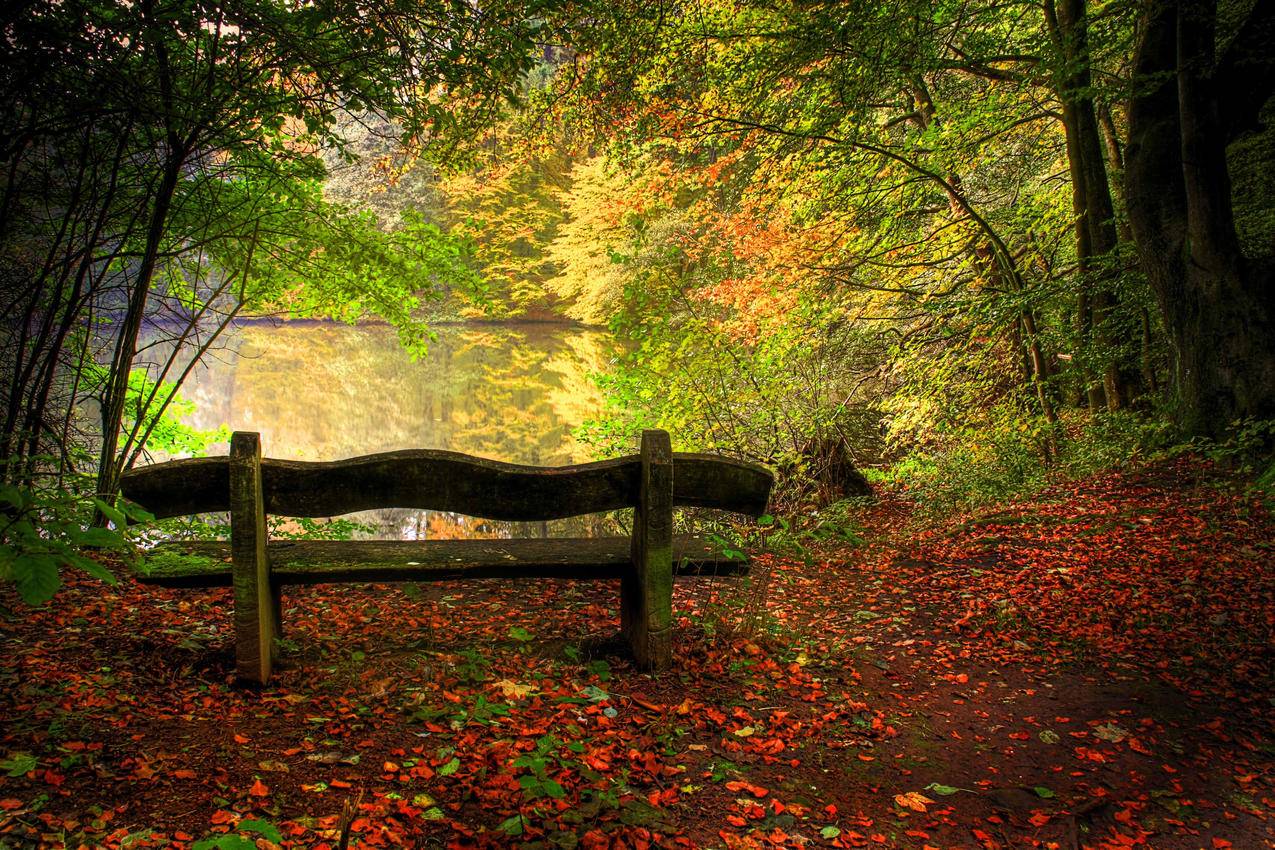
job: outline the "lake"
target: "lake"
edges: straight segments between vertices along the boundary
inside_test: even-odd
[[[603,331],[555,323],[435,325],[436,338],[425,357],[415,361],[402,349],[392,328],[380,325],[349,326],[322,322],[245,322],[228,331],[225,346],[192,372],[181,392],[198,407],[190,422],[203,430],[219,427],[260,432],[265,456],[305,460],[328,460],[406,448],[446,449],[514,463],[556,465],[592,460],[589,448],[572,437],[573,428],[602,412],[602,396],[592,377],[608,369],[616,349],[611,336]],[[350,515],[375,529],[357,536],[401,539],[571,535],[612,532],[610,521],[598,518],[527,524],[493,522],[428,511],[386,510]],[[215,455],[228,450],[224,443],[209,450]]]

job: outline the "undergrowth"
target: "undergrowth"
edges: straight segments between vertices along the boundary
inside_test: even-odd
[[[1275,469],[1270,452],[1275,443],[1275,420],[1246,420],[1235,423],[1226,439],[1179,439],[1166,421],[1133,413],[1107,413],[1083,420],[1049,425],[1043,422],[1018,422],[970,433],[939,448],[915,451],[883,468],[864,470],[874,487],[893,490],[905,496],[922,516],[935,519],[1003,501],[1028,497],[1055,483],[1190,455],[1252,478],[1254,487],[1275,495]]]

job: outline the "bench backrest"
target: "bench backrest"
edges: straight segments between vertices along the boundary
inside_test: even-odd
[[[445,511],[498,520],[541,521],[638,506],[641,487],[642,455],[632,455],[616,459],[562,467],[536,467],[505,463],[447,451],[405,450],[327,462],[307,462],[262,458],[259,465],[264,514],[300,517],[326,517],[375,508],[403,508]],[[231,456],[170,461],[132,470],[122,477],[122,494],[160,518],[231,510]],[[716,508],[756,517],[764,514],[774,476],[764,467],[720,456],[672,452],[672,505]],[[257,433],[236,432],[231,443],[251,454],[260,443]]]

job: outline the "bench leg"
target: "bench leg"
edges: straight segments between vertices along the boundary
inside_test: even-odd
[[[672,630],[672,454],[668,433],[661,431],[644,431],[642,439],[641,456],[642,464],[639,497],[634,516],[631,571],[621,580],[621,627],[635,658],[641,668],[657,671],[669,668],[672,662],[671,634]]]
[[[236,663],[237,675],[241,681],[261,685],[268,683],[274,660],[274,628],[277,616],[277,595],[273,592],[266,552],[266,533],[262,492],[259,436],[255,433],[236,432],[231,440],[230,468],[231,541]]]

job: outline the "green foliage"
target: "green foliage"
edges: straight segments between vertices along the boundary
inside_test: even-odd
[[[211,836],[195,842],[192,846],[193,850],[256,850],[258,837],[277,845],[283,841],[282,833],[271,823],[260,819],[246,818],[238,822],[235,833]]]
[[[38,759],[29,753],[19,752],[0,762],[0,768],[9,778],[23,777],[38,766]]]
[[[269,537],[273,539],[294,540],[350,540],[358,533],[371,534],[376,530],[373,526],[342,517],[326,519],[315,519],[303,517],[294,518],[270,515],[267,519]]]
[[[526,800],[531,801],[541,797],[548,797],[554,799],[563,799],[566,795],[565,787],[549,775],[550,770],[559,771],[568,770],[577,765],[574,759],[562,759],[558,753],[563,744],[552,735],[545,735],[537,739],[534,749],[517,757],[512,763],[513,767],[526,769],[528,772],[518,777],[518,783]],[[583,753],[585,747],[578,741],[564,745],[575,753]]]
[[[176,384],[168,381],[153,381],[145,369],[134,369],[129,372],[125,403],[124,432],[135,433],[145,438],[141,445],[146,450],[179,457],[195,456],[206,452],[210,444],[230,441],[230,429],[224,425],[214,430],[200,430],[183,421],[195,413],[195,404],[180,395]],[[108,370],[96,363],[88,363],[84,365],[85,379],[103,385],[108,379]]]
[[[35,606],[42,605],[51,599],[61,584],[60,570],[71,566],[112,585],[118,579],[101,561],[86,554],[86,550],[109,552],[127,559],[131,557],[132,547],[126,532],[127,522],[152,519],[143,511],[126,503],[116,507],[73,490],[56,487],[35,488],[0,484],[0,580],[13,583],[24,603]],[[92,524],[97,511],[112,523],[113,527],[103,527]]]
[[[351,540],[358,534],[372,534],[376,530],[374,526],[343,517],[323,519],[266,515],[268,537],[272,539],[289,540]],[[228,514],[211,514],[186,517],[177,517],[160,521],[155,526],[160,535],[167,540],[201,540],[208,541],[229,539],[230,525]],[[147,555],[147,561],[154,563],[158,555]]]

